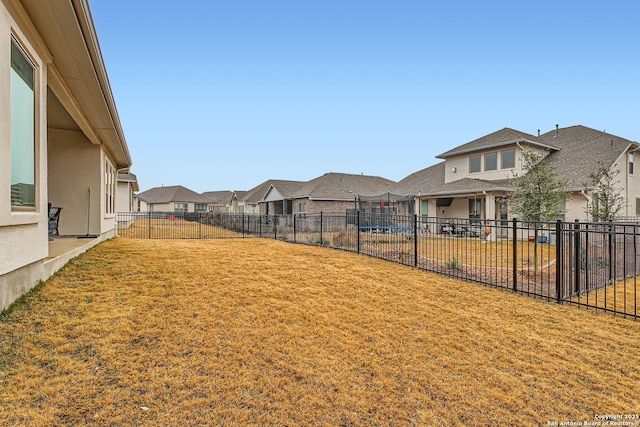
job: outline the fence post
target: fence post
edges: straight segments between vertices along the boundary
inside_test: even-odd
[[[615,261],[613,256],[614,252],[614,236],[613,221],[609,219],[608,247],[608,254],[609,258],[608,262],[609,270],[609,284],[614,284],[614,272],[613,265]],[[606,293],[605,291],[605,305],[606,303]]]
[[[243,212],[242,217],[242,236],[244,239],[245,235],[245,216]]]
[[[356,211],[356,230],[357,236],[356,240],[357,250],[357,254],[360,254],[360,210]]]
[[[562,224],[561,220],[557,220],[556,225],[556,299],[558,304],[561,304],[563,299],[562,290],[562,281],[563,267],[562,269],[563,261],[563,241]]]
[[[517,239],[517,219],[514,217],[512,220],[512,250],[513,262],[512,267],[513,273],[513,285],[512,287],[513,291],[517,291],[517,272],[518,274],[517,267],[517,256],[518,252],[517,247],[518,240]]]
[[[296,219],[297,215],[294,214],[293,217],[293,238],[294,242],[297,242],[296,231]]]
[[[277,215],[274,215],[273,218],[272,222],[273,226],[274,236],[274,240],[277,240]]]
[[[148,211],[148,239],[151,239],[151,211]]]
[[[321,210],[320,215],[320,246],[323,246],[323,214]]]
[[[580,247],[581,245],[579,229],[580,229],[579,221],[577,218],[574,223],[574,246],[575,250],[574,257],[574,292],[579,294],[580,290]]]
[[[417,232],[418,226],[418,215],[414,214],[413,222],[413,226],[414,236],[413,235],[414,243],[414,267],[417,267],[418,263],[418,230]]]

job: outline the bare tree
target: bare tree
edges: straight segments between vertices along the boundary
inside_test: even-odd
[[[617,178],[620,172],[619,168],[605,166],[601,164],[596,171],[592,172],[589,177],[590,181],[587,187],[592,196],[592,201],[587,208],[587,212],[591,217],[594,222],[603,222],[617,219],[619,213],[624,206],[624,198],[620,193],[621,189],[618,186],[619,182]]]
[[[510,210],[522,221],[529,222],[534,229],[534,265],[537,270],[537,246],[539,230],[545,223],[554,221],[565,212],[565,203],[568,197],[566,180],[561,180],[553,167],[543,160],[544,154],[525,147],[522,152],[523,166],[523,174],[516,177],[513,183],[514,189],[509,198]]]

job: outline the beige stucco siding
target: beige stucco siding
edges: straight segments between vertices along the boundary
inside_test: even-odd
[[[61,235],[78,235],[87,233],[87,218],[89,206],[89,188],[91,188],[91,212],[89,226],[89,233],[97,233],[101,231],[102,206],[101,193],[103,182],[102,171],[96,166],[100,165],[101,153],[100,147],[91,143],[81,132],[52,130],[49,134],[49,171],[48,175],[49,183],[49,201],[55,206],[62,207],[59,224],[59,231]]]
[[[623,210],[620,214],[621,216],[630,217],[638,216],[636,202],[640,197],[640,152],[632,149],[621,156],[616,163],[619,167],[620,171],[618,178],[620,179],[621,195],[625,198],[626,202]],[[633,174],[629,174],[629,155],[631,155],[633,159]]]
[[[471,153],[467,153],[451,157],[446,159],[445,172],[445,182],[447,183],[466,178],[489,180],[498,180],[514,178],[516,176],[522,175],[522,149],[518,146],[514,144],[513,146],[507,146],[484,150]],[[515,167],[511,168],[501,169],[501,161],[502,151],[515,149]],[[497,169],[492,171],[485,171],[485,153],[497,153]],[[481,172],[469,173],[469,159],[470,155],[481,155]],[[547,154],[547,152],[535,147],[529,148],[540,153]]]
[[[565,221],[574,221],[577,219],[581,221],[587,221],[587,208],[588,200],[586,196],[581,192],[572,192],[566,200]]]
[[[40,44],[29,34],[22,31],[2,2],[0,2],[0,61],[3,65],[0,69],[0,274],[4,274],[12,270],[32,263],[42,259],[48,255],[47,236],[47,209],[46,116],[46,92],[47,84],[46,61],[42,58],[48,54],[37,50],[36,45]],[[11,39],[13,35],[34,64],[35,68],[35,184],[36,208],[19,210],[11,208],[11,122],[10,75]]]
[[[117,191],[116,208],[117,212],[133,212],[137,210],[134,204],[134,200],[132,188],[131,183],[127,182],[117,182]]]
[[[446,159],[445,172],[445,182],[450,182],[466,178],[470,178],[491,180],[506,179],[513,178],[515,173],[519,173],[522,169],[522,161],[519,147],[515,146],[502,147],[498,149],[492,149],[476,152],[463,154]],[[501,152],[510,149],[515,149],[515,168],[501,169]],[[497,170],[491,171],[485,171],[484,155],[488,153],[498,153],[497,158]],[[469,173],[469,159],[470,155],[481,155],[481,172],[473,173]]]

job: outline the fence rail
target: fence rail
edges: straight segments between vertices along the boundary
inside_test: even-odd
[[[476,220],[358,212],[307,214],[272,216],[216,213],[134,212],[117,214],[118,236],[142,239],[194,239],[264,237],[305,244],[323,246],[364,254],[456,278],[481,283],[556,302],[598,309],[637,319],[639,315],[638,277],[640,266],[640,222],[608,223],[589,223],[571,222],[539,223],[510,220]]]

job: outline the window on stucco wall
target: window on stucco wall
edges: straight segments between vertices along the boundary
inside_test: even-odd
[[[480,172],[481,170],[481,156],[479,155],[474,155],[469,157],[469,172],[472,173]]]
[[[507,149],[509,150],[505,150],[501,151],[501,168],[504,169],[511,169],[515,167],[515,149]]]
[[[105,214],[115,214],[115,194],[116,178],[115,169],[108,159],[105,159]]]
[[[489,153],[485,154],[485,171],[492,171],[497,170],[497,152],[491,152],[493,153]]]
[[[36,162],[35,153],[35,67],[15,40],[12,37],[11,42],[10,103],[11,115],[10,127],[11,135],[11,207],[35,207],[35,183],[36,179],[35,166]]]

